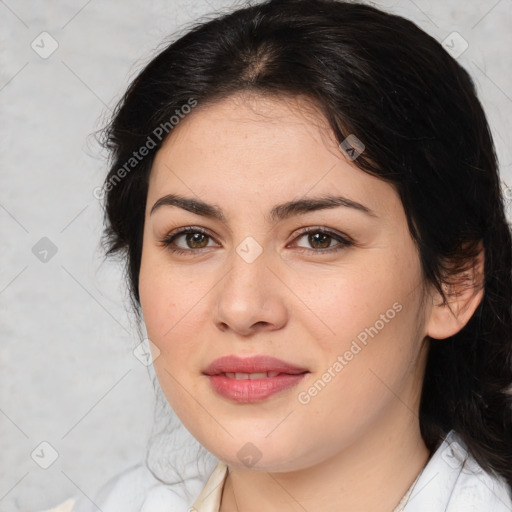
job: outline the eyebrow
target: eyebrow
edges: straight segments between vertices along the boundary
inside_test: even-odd
[[[317,198],[306,198],[290,201],[273,207],[268,218],[272,222],[282,221],[294,215],[300,215],[315,211],[334,208],[343,207],[354,209],[362,212],[370,216],[377,217],[377,215],[367,207],[357,202],[342,196],[325,195]],[[177,194],[168,194],[158,199],[151,208],[150,215],[163,206],[175,206],[198,215],[218,220],[226,223],[227,219],[223,212],[218,206],[204,202],[198,199],[181,196]]]

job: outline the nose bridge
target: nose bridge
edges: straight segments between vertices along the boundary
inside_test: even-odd
[[[235,248],[230,260],[230,271],[226,277],[223,293],[227,294],[231,294],[241,299],[247,295],[251,295],[251,301],[257,300],[256,297],[264,298],[266,285],[265,286],[269,271],[266,267],[268,263],[268,254],[264,251],[263,247],[255,238],[248,236],[241,241]]]
[[[286,315],[284,304],[280,299],[279,292],[271,271],[267,267],[270,255],[253,237],[246,237],[234,250],[230,259],[230,270],[217,288],[214,321],[225,329],[227,326],[241,333],[248,334],[256,324],[276,327],[282,324]]]

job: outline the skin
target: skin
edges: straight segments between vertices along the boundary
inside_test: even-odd
[[[446,337],[461,329],[478,303],[478,295],[454,309],[462,315],[450,314],[423,278],[417,249],[410,235],[401,201],[393,186],[358,169],[354,163],[345,158],[322,116],[306,100],[245,94],[197,107],[176,127],[156,155],[149,181],[139,286],[141,305],[149,339],[161,350],[153,365],[164,393],[181,420],[201,444],[229,467],[220,511],[335,511],[353,512],[363,510],[391,512],[426,463],[430,455],[420,435],[418,409],[428,346],[427,336]],[[258,403],[240,404],[215,394],[202,370],[216,358],[233,354],[244,356],[268,354],[310,370],[300,384]],[[275,205],[302,198],[314,198],[329,194],[344,196],[365,206],[372,214],[348,207],[322,209],[271,222],[267,215]],[[360,332],[374,325],[395,303],[402,307],[361,349],[306,405],[298,400],[349,348]],[[221,209],[227,220],[208,218],[175,206],[162,206],[150,212],[157,200],[169,193],[202,200]],[[203,227],[209,235],[195,244],[184,235],[174,240],[174,246],[190,253],[174,254],[162,242],[169,234],[187,226]],[[341,245],[336,238],[327,238],[326,245],[338,251],[322,252],[324,246],[300,233],[299,229],[321,227],[352,239],[353,245]],[[235,249],[249,236],[256,240],[263,252],[250,264]],[[256,447],[262,457],[250,468],[236,455],[248,442]]]

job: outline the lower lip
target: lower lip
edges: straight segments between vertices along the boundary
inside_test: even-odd
[[[297,385],[303,379],[306,373],[292,375],[290,374],[282,374],[275,377],[271,377],[259,379],[241,379],[241,380],[229,378],[224,375],[220,375],[208,376],[211,385],[218,394],[224,397],[239,403],[251,403],[264,400],[275,394]]]

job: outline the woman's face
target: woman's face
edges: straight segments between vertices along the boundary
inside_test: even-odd
[[[148,335],[160,352],[154,364],[163,392],[185,426],[209,451],[232,466],[284,471],[309,467],[367,440],[368,447],[418,428],[417,413],[426,353],[424,341],[429,313],[417,250],[409,233],[401,200],[392,186],[358,169],[341,151],[322,117],[303,101],[251,96],[231,98],[194,110],[177,125],[156,156],[149,181],[140,276],[140,298]],[[215,360],[232,356],[240,359],[216,364]],[[282,363],[272,365],[268,358],[278,358]]]

